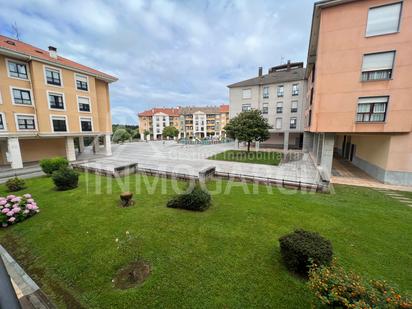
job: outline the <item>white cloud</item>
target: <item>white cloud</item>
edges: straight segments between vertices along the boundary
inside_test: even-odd
[[[136,120],[131,115],[154,106],[193,105],[215,104],[229,101],[226,85],[256,75],[258,66],[268,67],[279,64],[281,57],[295,61],[305,61],[312,11],[312,1],[296,0],[284,1],[199,1],[133,0],[122,2],[73,0],[69,1],[21,0],[0,0],[0,24],[3,34],[10,35],[7,30],[16,21],[22,33],[22,40],[42,48],[53,44],[62,55],[119,77],[119,81],[111,85],[111,98],[114,122],[125,121],[132,123]]]

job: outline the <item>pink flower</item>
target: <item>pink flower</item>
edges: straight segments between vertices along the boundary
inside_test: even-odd
[[[21,208],[19,207],[17,207],[12,210],[14,211],[12,212],[17,213],[21,211]]]
[[[17,219],[13,217],[12,217],[8,219],[9,222],[13,222]]]
[[[15,204],[11,206],[14,208],[20,206],[18,205],[20,204]]]
[[[0,201],[0,205],[6,205],[7,204],[7,200],[5,199],[1,199]]]
[[[14,215],[14,212],[12,211],[8,211],[10,212],[6,213],[7,214],[5,215],[10,217]]]
[[[3,208],[1,212],[4,214],[8,213],[10,210],[9,208],[4,208],[4,210]]]
[[[38,210],[39,209],[38,206],[34,205],[33,206],[33,210]]]
[[[30,199],[32,197],[31,194],[27,194],[29,193],[23,195],[23,197],[27,199]]]
[[[8,195],[7,198],[7,200],[10,200],[15,198],[17,196],[13,195]]]
[[[34,199],[29,198],[27,201],[29,203],[34,203]]]
[[[27,214],[31,211],[27,209],[22,212],[25,214]]]

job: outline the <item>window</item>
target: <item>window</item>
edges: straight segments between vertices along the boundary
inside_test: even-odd
[[[263,87],[263,98],[269,98],[269,87]]]
[[[362,78],[361,76],[362,81],[377,80],[386,80],[392,78],[392,71],[394,63],[395,51],[378,53],[371,54],[367,54],[363,56],[362,72]]]
[[[77,90],[88,91],[88,80],[87,76],[79,75],[80,74],[75,74],[76,82],[76,86]]]
[[[32,105],[31,93],[30,90],[27,90],[12,88],[13,98],[13,103],[16,104]]]
[[[248,89],[243,89],[242,92],[242,98],[245,99],[250,99],[251,97],[251,90],[250,88]]]
[[[293,84],[292,87],[292,96],[296,96],[299,95],[299,85],[297,84]]]
[[[78,101],[79,111],[84,112],[89,112],[91,111],[89,98],[85,97],[78,97]]]
[[[297,125],[297,119],[296,117],[292,117],[291,119],[290,117],[290,129],[296,129]]]
[[[366,98],[359,98],[358,103],[356,121],[359,122],[381,122],[385,121],[386,117],[386,113],[388,101],[389,97],[368,97]]]
[[[251,110],[251,104],[242,104],[242,112],[249,111]]]
[[[89,118],[80,118],[81,126],[81,131],[86,132],[91,132],[92,130],[92,120]]]
[[[369,9],[366,33],[366,36],[372,36],[386,34],[395,33],[399,31],[400,19],[402,7],[402,3],[400,2],[398,3],[390,4],[372,8]]]
[[[46,79],[46,83],[50,85],[60,86],[62,85],[61,80],[60,71],[55,69],[53,69],[46,67],[45,69]]]
[[[282,118],[276,118],[275,128],[277,129],[281,129],[282,127]]]
[[[298,111],[298,101],[292,101],[291,104],[291,112],[294,113]]]
[[[277,89],[277,96],[279,97],[283,97],[284,95],[284,86],[278,86]]]
[[[24,63],[8,60],[8,68],[9,76],[11,77],[23,79],[28,79],[27,65]]]
[[[16,117],[17,121],[17,125],[19,130],[34,130],[36,129],[35,122],[35,117],[33,116],[21,115],[17,115]]]
[[[263,103],[262,113],[264,114],[268,114],[268,103]]]
[[[277,102],[276,107],[276,113],[282,113],[283,111],[283,102]]]
[[[63,94],[53,93],[49,92],[51,93],[48,93],[49,101],[49,108],[52,109],[56,109],[63,110],[65,109],[64,105]]]
[[[0,130],[6,130],[5,118],[5,114],[4,113],[0,113]]]
[[[52,122],[53,132],[67,132],[67,130],[66,117],[53,116],[52,118]]]

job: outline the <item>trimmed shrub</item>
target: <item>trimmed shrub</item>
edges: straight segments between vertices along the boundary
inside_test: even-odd
[[[211,201],[211,197],[209,192],[205,191],[199,186],[195,186],[191,192],[179,195],[178,195],[172,199],[167,203],[167,207],[172,208],[177,208],[196,211],[203,211],[209,208]]]
[[[412,308],[412,304],[411,299],[401,296],[394,288],[390,286],[384,281],[371,280],[368,282],[364,280],[359,276],[351,272],[347,272],[342,268],[337,266],[335,260],[330,267],[325,266],[321,267],[317,267],[317,265],[312,265],[309,272],[309,288],[314,294],[316,298],[316,302],[320,305],[326,305],[332,308],[408,308]]]
[[[0,223],[2,227],[6,227],[12,224],[20,222],[30,217],[39,212],[39,208],[34,200],[30,194],[25,194],[22,196],[9,195],[6,197],[0,197]]]
[[[333,254],[332,246],[331,242],[317,233],[298,229],[292,233],[279,238],[281,255],[284,263],[288,270],[307,277],[310,265],[314,263],[319,266],[324,265],[330,265]]]
[[[123,143],[123,142],[128,140],[131,138],[131,134],[125,129],[120,128],[116,130],[113,135],[112,140],[115,143]]]
[[[67,159],[63,157],[56,157],[48,159],[44,159],[40,161],[40,165],[44,173],[50,176],[54,173],[53,172],[58,170],[62,167],[68,167],[69,163]]]
[[[54,183],[57,189],[62,191],[72,189],[77,187],[78,185],[79,174],[75,171],[72,169],[68,167],[62,167],[58,170],[53,172],[52,177]]]
[[[25,188],[25,182],[23,179],[19,178],[16,175],[16,177],[8,179],[6,183],[5,184],[8,189],[9,192],[12,192],[19,191]]]

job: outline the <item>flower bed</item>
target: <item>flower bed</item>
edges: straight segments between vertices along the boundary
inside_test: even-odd
[[[6,197],[0,197],[0,223],[2,227],[6,227],[10,225],[23,221],[27,218],[30,217],[39,212],[39,209],[36,203],[30,194],[24,194],[22,197],[13,195],[9,195]]]

